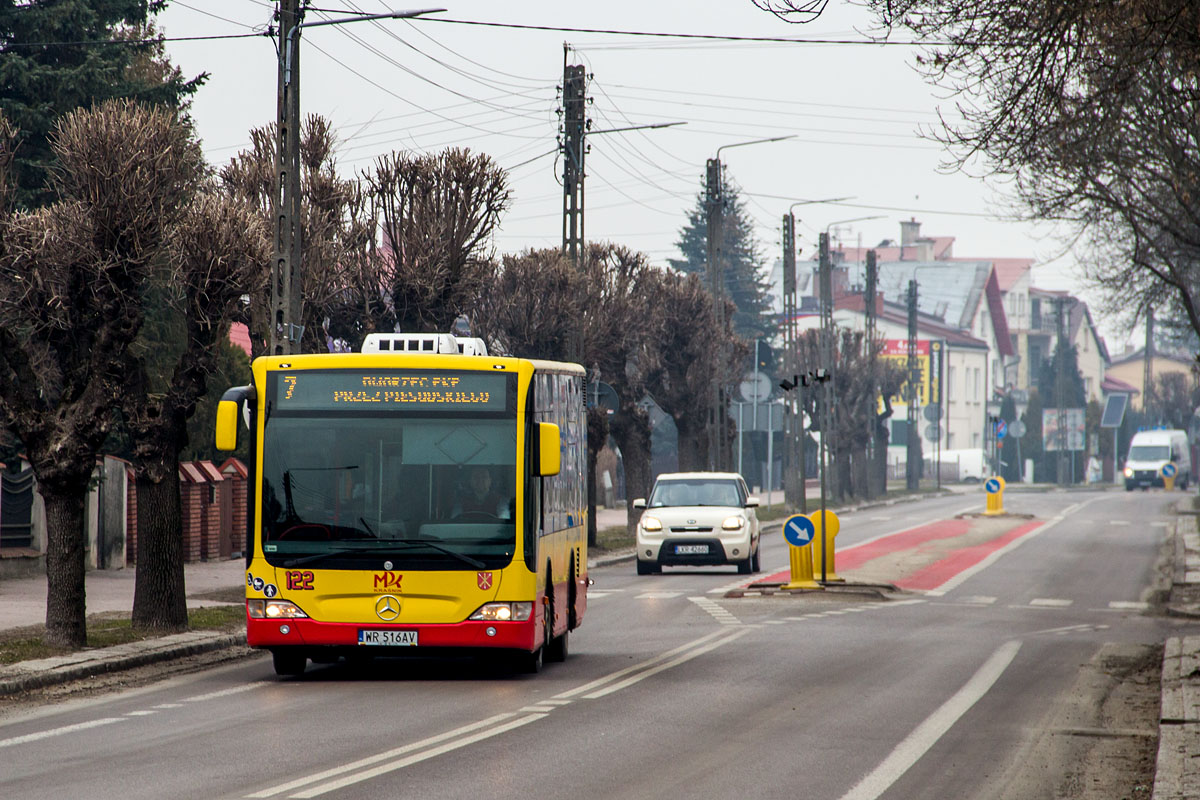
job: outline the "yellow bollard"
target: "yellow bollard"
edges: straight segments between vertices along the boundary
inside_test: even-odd
[[[840,529],[840,520],[834,512],[825,510],[827,524],[823,525],[821,521],[821,512],[817,511],[810,515],[815,531],[812,556],[814,576],[819,582],[822,578],[822,552],[824,552],[824,576],[823,580],[827,583],[836,582],[845,582],[845,579],[837,575],[835,571],[834,540]]]
[[[1002,477],[996,476],[985,481],[984,486],[986,494],[986,508],[984,515],[988,516],[1001,515],[1006,513],[1003,506],[1003,492],[1007,484]]]
[[[1173,463],[1167,463],[1159,470],[1164,482],[1164,489],[1167,491],[1172,491],[1176,480],[1177,468]]]
[[[814,531],[811,521],[807,517],[797,514],[785,520],[782,530],[785,539],[789,545],[789,550],[791,573],[791,581],[780,588],[786,589],[819,589],[821,585],[814,580],[811,543]]]

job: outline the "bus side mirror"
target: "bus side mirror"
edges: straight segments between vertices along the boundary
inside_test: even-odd
[[[537,423],[538,441],[538,476],[550,476],[557,475],[561,469],[561,438],[558,426],[551,423]]]
[[[240,407],[243,402],[254,400],[256,396],[253,386],[233,387],[226,391],[219,402],[216,415],[215,436],[215,445],[218,450],[225,451],[234,451],[237,446],[237,425]]]

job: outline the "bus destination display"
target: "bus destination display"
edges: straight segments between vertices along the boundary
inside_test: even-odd
[[[505,411],[507,375],[484,373],[459,373],[420,371],[337,371],[300,371],[279,373],[276,382],[276,399],[279,410],[330,410],[356,408],[401,408],[409,410],[470,409],[486,411]]]

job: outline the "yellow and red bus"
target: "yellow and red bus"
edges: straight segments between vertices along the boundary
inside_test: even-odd
[[[361,352],[260,357],[252,363],[252,384],[227,390],[219,405],[215,441],[221,450],[235,449],[240,416],[250,430],[252,468],[247,543],[246,596],[248,644],[271,651],[278,675],[299,675],[308,664],[381,655],[471,653],[512,656],[521,668],[536,673],[544,662],[566,659],[569,633],[583,621],[587,597],[585,372],[580,365],[488,355],[483,341],[444,334],[371,334]]]

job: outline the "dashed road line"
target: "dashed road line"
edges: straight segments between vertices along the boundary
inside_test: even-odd
[[[1053,598],[1034,598],[1029,601],[1028,605],[1035,607],[1063,608],[1071,606],[1074,601],[1069,599]]]

